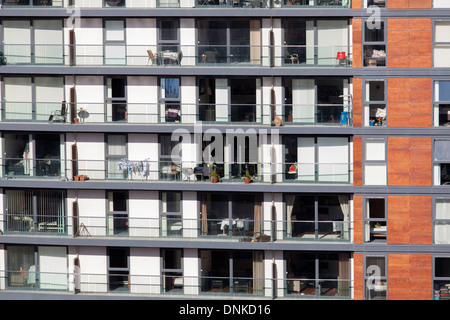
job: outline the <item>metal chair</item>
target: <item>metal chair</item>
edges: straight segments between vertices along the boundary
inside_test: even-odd
[[[52,112],[51,113],[49,117],[48,121],[52,123],[57,122],[63,123],[66,122],[67,110],[66,101],[63,101],[60,110],[56,110]]]

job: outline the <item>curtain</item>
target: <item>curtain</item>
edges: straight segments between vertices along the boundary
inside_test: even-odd
[[[263,286],[263,265],[262,252],[258,251],[254,251],[253,254],[253,294],[262,294]]]
[[[292,104],[293,122],[298,123],[314,123],[315,119],[315,108],[314,104],[315,100],[315,80],[311,79],[292,79]]]
[[[292,237],[292,216],[293,208],[295,200],[295,195],[285,195],[286,207],[286,236],[288,237]]]
[[[201,210],[200,215],[201,213],[201,235],[206,235],[208,234],[207,215],[207,195],[205,194],[201,194],[200,200]]]
[[[32,81],[31,77],[5,77],[3,80],[4,84],[5,118],[8,119],[32,119]]]
[[[338,286],[339,296],[350,296],[350,276],[349,257],[348,253],[340,253],[338,254],[339,262],[339,279]]]
[[[67,269],[68,265],[66,249],[65,247],[53,247],[41,246],[38,248],[39,256],[40,288],[43,289],[66,290],[68,285],[67,280]]]
[[[261,195],[259,194],[257,195],[255,195],[254,214],[254,232],[255,236],[257,234],[262,235],[262,212]]]
[[[250,20],[250,63],[253,64],[260,64],[261,56],[261,48],[260,21],[258,20]]]
[[[348,195],[339,195],[338,198],[342,212],[344,217],[343,221],[343,225],[341,229],[343,233],[343,235],[342,235],[344,239],[348,239],[349,223],[349,199]]]
[[[349,181],[349,144],[347,136],[343,138],[337,137],[324,137],[317,139],[318,149],[318,169],[319,175],[318,177],[319,181],[330,182],[345,182]]]

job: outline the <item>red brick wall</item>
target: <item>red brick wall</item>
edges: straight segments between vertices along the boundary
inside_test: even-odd
[[[388,296],[389,300],[432,300],[432,259],[431,255],[425,254],[388,254]]]
[[[420,196],[398,195],[399,196],[390,195],[388,198],[388,210],[387,214],[388,222],[388,244],[403,244],[426,245],[432,244],[432,200],[431,196]]]
[[[387,164],[388,178],[388,186],[432,186],[432,139],[429,137],[388,137],[388,160]]]
[[[432,24],[431,19],[422,19],[392,18],[387,20],[387,68],[431,68],[432,64]],[[386,2],[391,3],[389,0]]]
[[[431,8],[431,6],[432,0],[387,0],[386,3],[386,7],[389,9],[424,9]],[[355,0],[352,2],[359,2],[359,0]]]

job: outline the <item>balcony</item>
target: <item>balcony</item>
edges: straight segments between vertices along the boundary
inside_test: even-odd
[[[276,109],[285,126],[303,126],[352,127],[352,106],[345,104],[325,104],[303,105],[292,104],[278,105],[255,103],[234,103],[230,104],[212,103],[204,103],[192,104],[176,102],[168,103],[138,103],[116,102],[94,103],[36,102],[2,101],[2,122],[30,122],[58,124],[119,124],[139,125],[148,124],[173,125],[194,124],[222,125],[237,124],[244,126],[250,125],[273,126],[271,110]]]
[[[304,45],[220,45],[206,44],[173,46],[172,50],[160,49],[154,45],[131,45],[116,43],[117,44],[93,45],[82,44],[72,45],[50,44],[46,45],[14,44],[3,44],[0,53],[0,65],[13,66],[43,65],[66,66],[103,66],[118,67],[122,66],[155,68],[170,67],[213,67],[268,68],[272,67],[301,68],[351,68],[352,55],[351,48],[348,44],[324,46]]]

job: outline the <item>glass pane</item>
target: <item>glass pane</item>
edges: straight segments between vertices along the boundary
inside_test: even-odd
[[[382,277],[386,276],[385,263],[385,257],[367,257],[366,260],[366,274],[367,276],[378,275]]]
[[[450,101],[450,81],[438,81],[438,85],[439,89],[438,94],[439,94],[438,99],[438,101]]]
[[[436,199],[436,219],[450,219],[450,199]]]
[[[178,39],[178,20],[163,20],[161,21],[160,22],[160,40],[165,41],[177,41]]]
[[[435,277],[450,277],[450,258],[436,258],[435,261]]]
[[[384,81],[370,81],[366,82],[366,101],[384,101],[385,99]]]
[[[372,219],[384,219],[385,217],[385,199],[368,199],[367,202],[367,218]]]
[[[163,262],[163,268],[164,270],[168,270],[181,269],[181,260],[182,250],[180,249],[164,249],[162,250]]]
[[[121,211],[122,212],[127,211],[127,192],[125,191],[115,191],[111,192],[108,192],[108,210],[111,212],[117,211]]]
[[[384,40],[384,22],[380,20],[379,25],[372,25],[370,21],[365,24],[365,42],[383,42]]]
[[[377,161],[384,161],[385,159],[385,141],[383,140],[367,140],[366,143],[366,160]]]
[[[162,78],[160,83],[161,93],[161,99],[180,99],[180,79],[178,78]]]
[[[34,246],[7,246],[7,254],[9,282],[9,286],[14,287],[26,287],[35,285],[35,273]]]
[[[181,212],[181,193],[179,192],[163,192],[162,195],[162,212]]]
[[[109,135],[108,138],[108,156],[115,155],[119,156],[126,155],[126,135]]]
[[[105,21],[105,40],[108,41],[124,41],[124,22],[119,20],[107,20],[109,21]]]
[[[109,251],[109,268],[128,268],[128,250],[125,248],[110,248]]]

